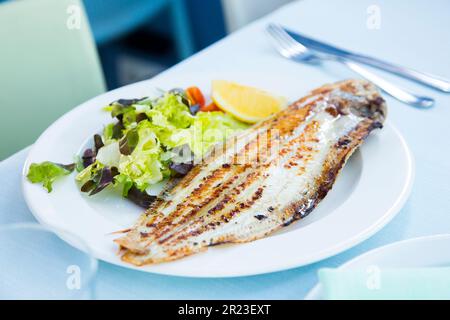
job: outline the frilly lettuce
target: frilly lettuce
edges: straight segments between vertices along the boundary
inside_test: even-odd
[[[48,193],[52,191],[52,185],[55,180],[60,177],[70,174],[75,168],[75,164],[64,165],[46,161],[38,164],[34,163],[31,164],[28,172],[27,177],[32,183],[42,183],[43,187],[47,189]]]
[[[189,103],[181,93],[171,91],[156,99],[121,99],[105,107],[117,121],[104,127],[101,148],[98,144],[90,151],[93,163],[83,169],[77,174],[76,178],[82,185],[82,191],[94,193],[101,191],[110,184],[122,188],[122,195],[127,196],[131,192],[136,195],[153,186],[157,183],[178,173],[192,165],[192,160],[189,156],[200,158],[215,144],[225,141],[228,137],[243,129],[248,127],[231,116],[222,112],[198,112],[194,115],[190,112]],[[42,182],[50,193],[53,181],[59,176],[68,174],[72,171],[61,165],[49,163],[31,165],[28,177],[32,182]],[[179,156],[179,148],[188,148],[188,155],[186,159]]]
[[[146,101],[125,107],[122,111],[123,119],[127,116],[129,121],[125,123],[124,138],[132,131],[137,131],[138,141],[132,152],[126,155],[119,153],[115,146],[115,152],[120,158],[118,165],[119,175],[115,177],[116,185],[122,185],[124,195],[134,183],[139,190],[143,191],[150,186],[170,176],[172,171],[168,168],[173,158],[172,150],[177,147],[187,145],[193,153],[196,158],[200,158],[216,143],[225,141],[229,136],[240,130],[247,128],[247,125],[240,122],[231,116],[222,112],[198,112],[195,116],[191,114],[179,95],[168,93],[150,104]],[[132,116],[132,112],[137,113],[145,113],[146,119],[137,123],[129,120],[139,118],[136,114]],[[111,139],[112,133],[112,127],[106,127],[104,133],[107,139]],[[112,145],[105,145],[98,153],[103,155],[103,148],[113,149]],[[112,164],[102,162],[102,158],[96,158],[104,165]],[[118,159],[110,154],[108,159]],[[120,113],[119,109],[115,109],[111,112]]]
[[[121,155],[118,167],[120,175],[123,175],[132,180],[141,191],[145,190],[150,184],[153,184],[162,180],[164,176],[164,172],[167,170],[164,165],[160,160],[160,155],[162,151],[161,146],[155,134],[150,127],[141,124],[137,129],[139,140],[133,152],[129,155]],[[121,179],[125,179],[123,176]]]
[[[159,127],[165,127],[169,129],[174,128],[187,128],[192,124],[194,120],[194,116],[190,114],[189,108],[182,102],[182,98],[179,96],[174,94],[166,93],[162,98],[158,99],[156,103],[153,105],[152,109],[147,112],[146,113],[149,118],[151,118],[151,122],[155,125]]]
[[[229,137],[239,131],[249,127],[241,122],[240,122],[231,116],[222,112],[198,112],[191,126],[186,129],[173,132],[170,138],[173,147],[179,146],[185,144],[189,145],[190,148],[196,157],[202,157],[211,147],[217,143],[224,142]]]

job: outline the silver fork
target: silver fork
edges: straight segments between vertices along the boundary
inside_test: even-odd
[[[275,24],[269,24],[267,27],[267,31],[271,37],[273,43],[278,52],[283,56],[294,61],[312,63],[322,60],[333,60],[344,64],[353,71],[374,84],[381,89],[398,100],[405,103],[416,107],[427,108],[433,106],[434,102],[433,98],[425,96],[419,96],[405,90],[393,84],[371,72],[357,64],[346,60],[342,58],[324,54],[320,54],[314,51],[309,49],[294,39],[281,27]]]

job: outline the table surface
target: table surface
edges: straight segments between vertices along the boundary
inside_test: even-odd
[[[311,265],[277,273],[248,277],[220,279],[197,279],[155,275],[126,269],[101,262],[97,278],[97,298],[104,299],[302,299],[317,281],[317,269],[324,267],[335,267],[362,253],[385,244],[412,237],[450,232],[450,148],[445,139],[449,136],[450,95],[431,90],[389,76],[388,78],[417,91],[436,97],[436,106],[430,110],[414,109],[387,97],[390,121],[399,128],[409,144],[416,160],[416,177],[411,196],[402,210],[385,228],[361,244],[336,256]],[[239,67],[240,72],[246,72],[270,70],[280,76],[284,73],[296,74],[303,83],[302,70],[314,67],[305,65],[294,65],[290,62],[279,58],[271,48],[263,32],[264,26],[269,22],[277,22],[328,42],[418,69],[450,78],[450,42],[447,34],[450,29],[450,2],[445,0],[427,1],[381,1],[377,0],[345,1],[304,0],[290,4],[255,22],[163,73],[160,77],[172,77],[177,74],[202,71],[219,74]],[[0,224],[35,221],[24,201],[20,186],[22,167],[27,153],[25,149],[0,163]],[[351,73],[337,66],[328,64],[316,71],[330,82],[350,77]],[[376,5],[380,13],[380,29],[367,28],[367,21],[371,5]],[[323,84],[311,79],[311,88]],[[274,75],[268,71],[267,76]]]

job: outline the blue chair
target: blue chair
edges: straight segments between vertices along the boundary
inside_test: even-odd
[[[90,21],[96,43],[100,45],[107,43],[132,31],[147,23],[158,15],[163,9],[168,9],[170,13],[171,32],[174,39],[179,58],[183,59],[193,54],[194,50],[193,39],[187,10],[185,0],[84,0],[85,7]]]

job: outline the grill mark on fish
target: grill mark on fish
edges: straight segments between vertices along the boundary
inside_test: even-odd
[[[190,187],[192,188],[195,184],[194,178],[199,176],[199,173],[194,172],[194,173],[191,177],[188,173],[188,176],[182,180],[186,181],[181,186],[177,186],[172,192],[172,194],[177,193],[180,189],[184,189]],[[257,142],[251,140],[248,144],[244,145],[240,152],[234,155],[232,163],[238,164],[241,162],[238,160],[251,146],[256,146]],[[218,157],[217,155],[212,157],[204,159],[204,164],[200,165],[203,169],[207,168],[212,165],[212,169],[218,170],[221,164],[214,167],[215,161]],[[199,180],[203,181],[212,179],[210,178],[212,177],[204,176]],[[226,166],[221,169],[230,169]],[[198,171],[200,166],[194,168]],[[232,146],[232,148],[234,147],[236,146]]]
[[[259,215],[255,215],[254,217],[259,220],[262,220],[267,218],[267,216],[260,214]]]
[[[329,154],[323,167],[321,176],[316,181],[315,185],[319,186],[317,190],[313,193],[317,194],[312,201],[301,202],[293,205],[291,210],[294,210],[295,214],[293,215],[291,220],[287,221],[283,226],[288,226],[293,222],[307,216],[327,194],[330,191],[337,176],[342,169],[347,160],[368,135],[373,128],[371,121],[364,121],[360,124],[346,136],[340,138],[338,142],[334,145],[333,152]],[[341,140],[349,141],[346,146],[345,150],[342,150],[341,145]]]
[[[201,171],[202,167],[200,166],[195,166],[188,172],[187,177],[187,179],[183,179],[181,183],[180,181],[180,186],[183,187],[183,188],[188,186],[191,181],[195,179],[195,177],[197,177]]]
[[[183,202],[178,202],[176,209],[179,213],[180,209],[181,209],[198,204],[202,201],[202,197],[207,196],[207,191],[211,188],[213,184],[217,182],[231,174],[233,169],[219,167],[221,168],[216,168],[209,174],[202,177],[200,181],[195,184],[191,181],[193,184],[191,190],[188,188],[175,188],[181,194],[189,194],[190,196],[189,201]],[[178,199],[174,198],[175,202]],[[167,209],[168,207],[164,208]]]
[[[173,224],[171,221],[168,226],[178,225],[187,221],[198,213],[202,207],[209,203],[211,199],[195,206],[193,210],[191,210],[190,214],[186,215],[180,223]],[[255,140],[244,146],[243,151],[236,156],[239,157],[243,155],[248,154],[249,150],[250,150],[257,145],[259,141]],[[200,184],[200,188],[195,189],[193,194],[191,194],[190,198],[194,198],[200,194],[204,191],[200,189],[205,186],[201,185]],[[189,204],[184,204],[186,205],[177,207],[178,214],[174,217],[180,216],[183,212],[180,210],[184,207],[189,206]],[[311,109],[309,108],[307,112],[303,112],[300,116],[304,119],[309,113]],[[260,153],[255,154],[257,158],[256,160],[257,162],[261,161]],[[157,237],[165,234],[165,232],[161,233],[158,233],[154,236]],[[203,178],[203,180],[208,180],[212,182],[212,177],[207,177],[207,179]],[[222,168],[229,169],[229,164],[223,166],[222,164]],[[270,144],[267,146],[270,147]],[[163,223],[163,227],[165,226]],[[249,159],[252,160],[254,159]],[[216,172],[218,171],[213,171]]]
[[[189,195],[191,201],[178,204],[176,210],[170,218],[162,221],[160,227],[158,225],[159,231],[154,234],[153,237],[163,236],[165,234],[169,231],[171,227],[181,224],[185,222],[200,212],[200,209],[215,199],[222,192],[230,186],[236,178],[236,172],[232,171],[233,175],[226,182],[222,183],[220,187],[212,190],[212,193],[203,198],[195,194],[200,192],[199,188],[206,188],[212,186],[216,180],[217,176],[223,176],[223,172],[226,171],[230,172],[232,168],[223,168],[221,173],[218,173],[219,170],[214,171],[215,174],[211,174],[205,183],[200,187],[195,189],[193,193]],[[238,169],[245,170],[245,167],[242,166]],[[180,220],[175,220],[176,218],[180,218]],[[201,202],[194,200],[202,200]]]
[[[230,242],[240,243],[259,239],[308,215],[327,194],[346,161],[371,131],[381,127],[386,114],[384,101],[372,85],[363,81],[350,80],[319,88],[272,117],[256,125],[245,133],[237,136],[232,144],[238,147],[238,152],[226,154],[225,160],[221,162],[215,153],[208,158],[206,163],[195,167],[189,182],[189,174],[169,193],[167,198],[152,206],[153,214],[148,212],[139,219],[132,231],[115,241],[126,250],[122,260],[138,265],[168,261],[205,250],[209,246]],[[253,152],[258,148],[258,136],[272,129],[277,129],[280,133],[272,142],[283,151],[274,155],[264,155],[272,146],[263,147],[263,154]],[[247,169],[236,174],[238,166],[232,160],[245,151],[250,153],[250,158],[244,158]],[[220,169],[227,170],[226,178],[203,178]],[[165,206],[165,202],[173,201],[166,208],[175,208],[163,216],[160,209]],[[177,211],[177,203],[190,202],[187,207]],[[278,169],[281,174],[278,184],[273,184],[278,175]],[[284,187],[297,192],[293,194],[285,192]],[[252,137],[253,141],[245,142],[245,137]],[[195,199],[189,198],[195,188]],[[191,209],[197,210],[195,214],[188,215]],[[315,173],[316,167],[321,164],[321,169]],[[199,185],[208,181],[208,186]],[[267,218],[255,218],[262,215]],[[211,200],[213,194],[218,196]],[[216,194],[213,189],[220,190]]]
[[[147,234],[139,249],[140,253],[144,250],[143,247],[145,247],[154,240],[157,236],[161,236],[169,231],[171,227],[177,224],[173,221],[183,213],[190,209],[189,216],[192,216],[196,214],[202,206],[213,198],[208,198],[205,202],[205,200],[201,203],[183,202],[179,203],[176,208],[177,208],[171,220],[166,219],[165,215],[160,214],[153,220],[157,220],[149,222],[152,228],[151,233]],[[217,176],[224,173],[217,170],[209,175],[209,181],[212,183]],[[194,200],[200,200],[203,198],[193,196],[189,199]],[[157,206],[150,208],[154,212],[158,212],[158,207]],[[160,204],[164,205],[164,201],[160,200]],[[150,230],[146,230],[146,233],[150,232]],[[134,237],[137,237],[137,234],[135,233]],[[150,213],[147,211],[147,215]],[[149,228],[147,224],[145,225]]]
[[[213,195],[205,200],[204,202],[197,206],[186,215],[183,216],[182,219],[175,224],[177,226],[183,225],[193,218],[194,216],[198,216],[201,212],[200,212],[206,205],[211,203],[213,200],[217,199],[220,194],[225,190],[229,188],[240,176],[236,175],[232,177],[224,183],[222,183],[220,188],[215,189]],[[167,231],[171,231],[166,229],[165,232],[155,234],[155,237],[165,235]],[[248,167],[245,166],[239,166],[243,173]],[[172,235],[168,235],[168,236],[161,240],[160,241],[161,243],[165,241],[165,239],[169,239]],[[236,173],[239,174],[241,172]]]
[[[263,189],[259,188],[250,198],[237,204],[229,210],[221,213],[225,209],[225,205],[228,204],[236,203],[241,192],[256,181],[263,175],[264,171],[269,166],[264,166],[264,169],[257,169],[248,175],[245,181],[232,190],[214,207],[208,211],[208,217],[199,217],[193,224],[199,227],[193,230],[192,224],[166,238],[158,242],[161,244],[174,237],[189,228],[191,231],[186,234],[180,234],[174,241],[184,240],[191,236],[197,236],[205,232],[215,228],[221,224],[226,223],[232,219],[238,214],[244,210],[252,206],[261,196]],[[288,142],[289,146],[299,143],[300,147],[308,150],[308,152],[312,152],[312,149],[308,147],[304,147],[304,144],[314,139],[314,134],[319,130],[319,125],[317,121],[312,120],[309,124],[305,126],[305,130],[296,138],[295,138]],[[275,163],[282,160],[276,159],[271,160],[270,162]],[[285,155],[285,152],[280,152],[280,155]],[[312,158],[308,157],[307,162]],[[215,217],[212,215],[217,214]]]
[[[322,176],[317,181],[324,184],[316,191],[316,196],[312,199],[306,199],[301,202],[295,203],[284,209],[285,213],[292,218],[291,219],[287,219],[282,223],[280,227],[284,227],[288,226],[295,221],[305,217],[309,214],[326,195],[331,188],[332,184],[338,173],[342,168],[347,158],[350,156],[351,152],[344,152],[338,156],[333,154],[329,156],[324,167]],[[364,122],[364,125],[360,125],[350,135],[355,145],[359,145],[369,132],[367,130],[371,126]],[[240,240],[231,236],[223,236],[220,238],[210,243],[209,246],[214,246],[220,244],[231,242],[241,242]],[[200,235],[203,230],[197,230],[190,235]],[[332,166],[330,163],[336,162],[336,157],[340,159],[337,166]],[[204,228],[214,229],[215,225],[209,225]],[[231,216],[237,212],[236,208],[231,211]],[[182,240],[186,239],[186,235],[177,239],[175,240]],[[171,253],[178,257],[179,253],[175,252]],[[274,230],[267,232],[269,233],[274,231]],[[228,220],[227,218],[224,222]]]
[[[231,190],[219,200],[215,207],[209,209],[207,215],[201,216],[181,230],[180,230],[164,240],[162,243],[172,238],[177,237],[175,240],[186,239],[190,236],[194,235],[198,235],[209,229],[213,226],[218,222],[224,222],[232,217],[228,216],[222,213],[219,215],[215,215],[223,210],[227,204],[229,205],[236,202],[236,197],[248,186],[255,181],[257,177],[262,173],[253,171],[247,175],[244,181]],[[181,233],[187,229],[192,229],[188,233],[184,234]],[[204,223],[205,224],[209,225],[203,228]],[[195,227],[200,227],[196,229]]]
[[[277,130],[283,134],[292,131],[294,124],[304,121],[308,116],[311,113],[314,101],[323,99],[319,97],[308,104],[293,118],[289,112],[285,112],[283,117],[286,118],[286,117],[290,118],[289,125],[284,124],[280,125],[278,124],[279,118],[271,118],[256,126],[260,128],[265,128],[260,134],[265,134],[271,130]],[[192,183],[199,174],[201,170],[207,167],[210,163],[214,163],[216,159],[223,155],[222,153],[218,153],[213,157],[204,159],[205,164],[195,166],[173,191],[172,194],[175,193],[180,189],[192,186]],[[301,104],[300,100],[292,105],[293,108],[297,108],[297,106]],[[241,136],[244,137],[250,135],[246,133]],[[233,163],[240,163],[236,159]],[[250,142],[254,145],[254,142]],[[234,148],[234,145],[230,146]],[[249,148],[247,145],[245,147]]]
[[[176,213],[171,216],[169,221],[163,222],[162,227],[171,227],[175,225],[179,225],[185,223],[200,212],[201,208],[203,208],[213,200],[220,193],[225,189],[223,188],[214,190],[215,194],[202,203],[196,204],[192,210],[179,221],[174,224],[172,220],[180,216],[183,216],[184,211],[183,213],[182,209],[192,205],[189,203],[178,204],[176,209]],[[203,181],[209,181],[208,185],[200,184],[189,197],[189,199],[198,199],[203,192],[204,194],[204,190],[211,186],[216,180],[215,176],[211,175],[203,179]],[[241,158],[241,157],[247,154],[250,150],[258,145],[258,140],[253,140],[244,146],[241,152],[236,155]],[[233,167],[236,168],[242,168],[233,173],[237,174],[233,177],[231,182],[237,180],[238,176],[237,175],[244,171],[248,168],[248,164],[243,166],[241,165]],[[227,171],[232,170],[230,165],[221,165],[222,171]],[[154,235],[154,238],[161,236],[166,234],[167,229],[165,232],[159,232]],[[230,182],[223,185],[226,186],[230,186]],[[254,160],[254,158],[250,158],[250,163]],[[221,170],[219,169],[213,172],[215,173]],[[255,154],[254,156],[259,157],[259,154]],[[170,235],[162,240],[164,240],[169,237],[170,239]]]

